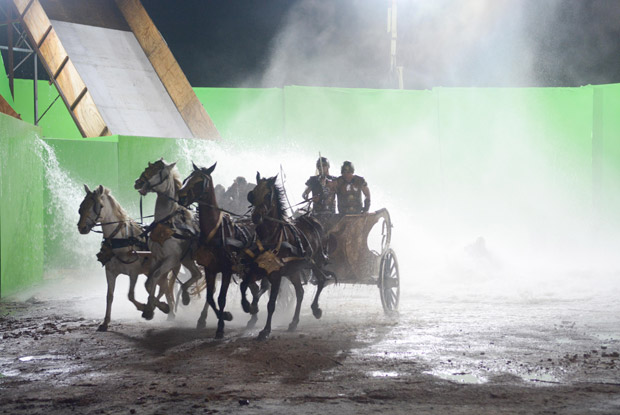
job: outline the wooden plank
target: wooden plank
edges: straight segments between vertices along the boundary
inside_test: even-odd
[[[188,126],[192,132],[196,137],[211,137],[213,131],[217,131],[217,129],[210,117],[206,121],[206,123],[196,123],[188,124]],[[197,119],[201,117],[201,112],[205,111],[203,106],[201,102],[197,98],[195,103],[186,105],[182,111],[181,109],[181,114],[184,119]]]
[[[13,2],[21,16],[22,15],[23,15],[26,10],[36,1],[34,0],[14,0]]]
[[[51,25],[51,23],[37,43],[37,48],[40,48],[42,43],[44,42],[49,34],[52,30],[53,29]]]
[[[84,88],[80,93],[74,102],[71,104],[70,109],[71,111],[75,110],[73,109],[78,105],[81,100],[85,95],[88,91],[88,90],[85,86]]]
[[[69,60],[56,79],[58,85],[60,86],[67,101],[67,106],[70,108],[76,102],[78,97],[86,86],[77,71],[71,60]]]
[[[115,0],[118,6],[167,91],[185,122],[196,138],[219,139],[220,135],[209,116],[200,103],[191,86],[163,38],[146,12],[139,0]]]
[[[116,4],[136,37],[147,55],[160,45],[162,39],[161,35],[153,23],[145,10],[139,1],[131,0],[116,0]]]
[[[52,74],[56,74],[63,64],[63,61],[68,58],[67,53],[60,41],[55,30],[52,30],[40,47],[40,53],[47,62],[49,68]]]
[[[52,79],[55,80],[66,64],[68,62],[69,58],[70,57],[66,56],[65,57],[58,68],[57,68],[52,77]],[[52,80],[50,80],[50,84],[52,81]]]
[[[50,21],[38,0],[34,0],[31,4],[21,0],[14,0],[19,12],[26,11],[23,15],[23,22],[30,39],[40,57],[42,63],[58,90],[63,100],[82,135],[86,137],[95,137],[103,132],[107,131],[105,123],[83,81],[74,65],[69,58],[56,33],[51,26]]]
[[[0,93],[0,112],[21,120],[21,116],[15,111],[2,95]]]
[[[52,25],[45,13],[38,0],[35,0],[25,13],[22,18],[28,29],[32,38],[36,45],[39,45],[44,37],[48,29]]]
[[[98,110],[94,101],[90,93],[86,92],[83,97],[75,107],[73,112],[83,128],[86,137],[98,137],[101,132],[106,128],[106,125]]]

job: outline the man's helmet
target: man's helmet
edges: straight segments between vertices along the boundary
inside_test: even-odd
[[[342,165],[341,170],[341,174],[343,174],[346,172],[354,173],[355,169],[353,163],[349,161],[345,161]]]
[[[316,168],[318,169],[322,167],[321,166],[324,168],[329,168],[330,166],[330,164],[327,158],[325,157],[321,157],[317,160],[316,164]]]

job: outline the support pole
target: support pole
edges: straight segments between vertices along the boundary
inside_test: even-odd
[[[34,95],[34,125],[38,125],[39,120],[38,115],[38,57],[37,53],[34,53],[34,83],[33,87]]]
[[[8,12],[7,35],[8,48],[9,72],[8,76],[9,80],[9,85],[12,97],[14,100],[14,73],[13,68],[14,68],[13,45],[13,27],[12,23],[13,17],[13,4],[8,5]]]

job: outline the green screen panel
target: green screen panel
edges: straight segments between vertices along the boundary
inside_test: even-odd
[[[43,269],[43,168],[40,156],[40,141],[36,139],[39,132],[37,128],[4,114],[0,114],[0,295],[5,296],[42,280]]]
[[[254,88],[193,88],[196,94],[211,117],[223,138],[232,142],[244,142],[251,143],[257,141],[263,144],[278,143],[282,140],[284,120],[283,97],[283,89],[275,88],[262,89]]]
[[[595,209],[599,216],[599,226],[604,226],[610,224],[616,226],[620,225],[620,217],[618,213],[620,209],[620,116],[620,84],[594,86],[594,117],[595,121],[593,137],[594,160],[593,171],[593,182]]]
[[[47,137],[74,138],[82,138],[82,137],[62,99],[58,95],[58,93],[54,85],[50,85],[47,81],[38,81],[38,115],[40,119],[39,124],[42,130],[43,135]],[[34,123],[34,105],[33,84],[33,80],[15,79],[15,111],[19,113],[24,121]]]
[[[590,216],[591,198],[591,170],[592,88],[478,89],[437,89],[438,111],[438,134],[441,150],[442,190],[444,201],[443,208],[454,223],[466,227],[473,233],[484,232],[490,227],[513,226],[527,233],[544,227],[553,232],[564,227],[574,219],[587,221]]]
[[[14,104],[12,95],[11,95],[8,77],[6,74],[3,59],[0,53],[0,93],[11,106]]]

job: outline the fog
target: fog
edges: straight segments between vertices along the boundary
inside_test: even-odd
[[[620,8],[614,1],[520,0],[422,0],[374,1],[353,0],[334,2],[324,2],[316,0],[300,0],[292,6],[279,33],[271,43],[271,51],[266,68],[246,79],[247,86],[280,87],[291,84],[296,85],[371,88],[396,88],[398,83],[390,65],[390,47],[391,33],[387,33],[388,10],[395,2],[397,12],[396,65],[403,67],[404,87],[410,89],[429,89],[435,87],[486,87],[575,86],[614,82],[618,77],[618,44]]]
[[[304,149],[309,153],[321,151],[332,160],[332,173],[338,174],[338,167],[345,158],[354,161],[372,189],[373,208],[388,207],[394,223],[393,243],[401,262],[403,285],[439,293],[490,292],[501,295],[559,294],[580,295],[617,286],[620,266],[616,253],[620,241],[617,223],[603,207],[594,205],[593,184],[588,156],[578,161],[566,150],[570,127],[563,126],[558,132],[540,122],[541,111],[553,117],[553,107],[531,106],[531,99],[509,96],[510,103],[503,102],[489,115],[484,128],[477,127],[460,137],[458,128],[452,127],[453,136],[433,137],[433,120],[412,116],[411,125],[399,130],[387,121],[356,141],[341,142]],[[616,46],[612,27],[619,8],[604,2],[569,3],[558,1],[532,2],[512,0],[442,1],[411,1],[396,1],[398,13],[396,64],[404,66],[404,87],[415,89],[443,86],[516,86],[582,84],[595,83],[601,79],[593,62],[610,59]],[[298,2],[290,11],[285,25],[273,43],[268,67],[262,78],[262,86],[302,85],[381,88],[394,88],[397,84],[390,67],[387,9],[393,2],[350,2],[345,5],[311,0]],[[311,173],[314,157],[304,152],[296,166],[306,166],[306,177]],[[342,123],[370,125],[366,120],[342,119]],[[470,99],[462,103],[464,112],[478,103]],[[472,146],[459,143],[477,133]],[[554,149],[545,137],[558,135]],[[590,139],[592,131],[584,131],[584,143]],[[288,136],[289,143],[299,142],[294,136]],[[330,109],[316,109],[323,115]],[[304,182],[301,173],[296,183]],[[583,108],[588,117],[590,108]]]
[[[460,298],[487,296],[495,298],[550,298],[594,295],[619,289],[620,265],[616,252],[620,244],[620,233],[615,219],[594,203],[590,158],[573,158],[578,151],[565,151],[561,135],[582,125],[565,119],[559,132],[551,129],[562,124],[540,122],[540,112],[550,111],[550,106],[530,106],[536,99],[525,95],[500,92],[483,106],[494,110],[483,125],[464,127],[465,133],[460,137],[458,121],[438,126],[438,115],[394,106],[394,117],[402,121],[361,118],[342,118],[341,124],[361,133],[358,142],[355,137],[339,138],[335,132],[316,127],[317,143],[292,131],[267,146],[251,136],[231,136],[218,143],[196,140],[180,140],[178,154],[161,154],[168,161],[177,161],[182,178],[188,176],[192,162],[205,167],[217,162],[214,181],[228,187],[238,175],[254,183],[257,170],[264,176],[279,175],[292,206],[300,202],[305,181],[312,175],[319,152],[331,161],[331,174],[338,175],[342,161],[351,160],[370,186],[373,210],[388,208],[393,222],[392,245],[399,260],[404,302],[409,296],[426,295]],[[548,1],[527,10],[528,1],[466,1],[398,1],[397,64],[405,66],[405,88],[427,88],[431,86],[537,85],[550,78],[540,57],[541,39],[548,38],[562,18],[561,1]],[[388,2],[357,2],[355,7],[343,7],[334,2],[307,0],[293,6],[283,28],[272,45],[268,69],[247,82],[259,81],[264,87],[288,85],[292,81],[302,85],[392,87],[396,84],[389,70],[389,39],[386,27]],[[78,178],[58,177],[60,167],[48,162],[45,167],[56,172],[50,190],[55,209],[63,212],[49,234],[56,235],[66,226],[66,249],[83,259],[79,261],[96,269],[99,235],[80,236],[74,228],[83,187]],[[475,91],[462,102],[464,111],[477,104]],[[579,53],[574,55],[574,66],[568,67],[562,76],[581,65]],[[586,39],[604,39],[602,32],[589,32]],[[559,136],[554,142],[541,140],[550,135]],[[239,112],[238,122],[244,122],[244,111]],[[534,23],[550,22],[533,30]],[[330,107],[315,110],[331,113]],[[587,142],[589,132],[580,135]],[[401,123],[409,115],[411,123]]]

